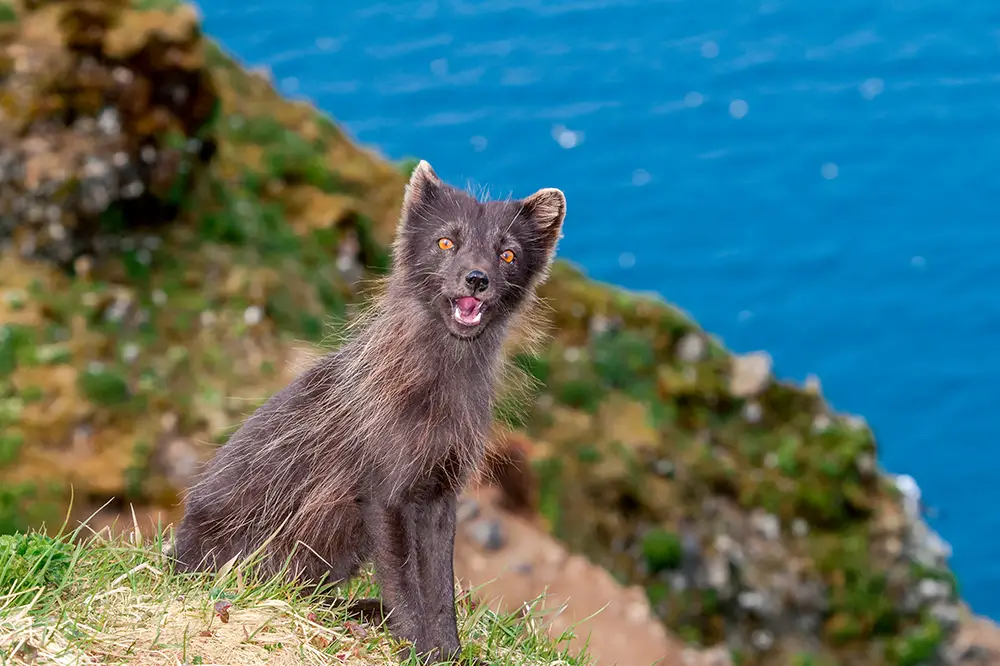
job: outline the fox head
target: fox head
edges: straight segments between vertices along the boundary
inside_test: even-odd
[[[507,322],[532,296],[537,285],[546,277],[560,237],[566,210],[565,195],[557,188],[544,188],[521,200],[481,202],[465,192],[443,182],[426,161],[419,161],[406,187],[400,222],[393,248],[393,277],[399,296],[415,300],[453,336],[464,339],[474,339],[490,328]]]

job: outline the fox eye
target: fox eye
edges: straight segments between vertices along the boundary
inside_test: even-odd
[[[438,244],[439,248],[443,250],[447,250],[451,249],[454,245],[453,241],[447,238],[443,238],[438,239]]]
[[[515,253],[510,249],[504,251],[500,254],[500,258],[505,262],[509,264],[513,262],[515,258]]]

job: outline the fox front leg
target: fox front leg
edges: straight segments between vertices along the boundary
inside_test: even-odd
[[[435,645],[439,659],[456,660],[461,650],[458,634],[455,602],[454,555],[454,544],[456,528],[457,497],[452,493],[446,493],[420,507],[415,517],[418,539],[417,547],[420,582],[430,641]]]
[[[376,576],[382,590],[383,602],[392,610],[387,619],[388,627],[394,638],[411,643],[418,654],[429,653],[433,647],[428,631],[419,575],[416,525],[413,509],[394,503],[375,502],[369,517],[373,541]]]

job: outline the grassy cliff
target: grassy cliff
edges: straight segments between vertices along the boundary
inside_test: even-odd
[[[145,543],[137,528],[125,538],[109,538],[102,535],[83,540],[80,533],[53,538],[37,533],[0,536],[0,633],[0,655],[16,663],[57,664],[127,664],[138,666],[169,664],[251,666],[270,664],[343,664],[350,665],[401,663],[393,654],[401,647],[383,629],[357,623],[278,579],[254,579],[252,561],[210,575],[176,575],[165,555],[162,534]],[[553,640],[538,633],[523,614],[499,615],[464,594],[458,598],[459,624],[464,659],[527,666],[557,663],[575,666],[587,663],[559,648]],[[379,593],[368,575],[351,584],[347,594],[368,595]],[[419,663],[412,655],[402,664],[415,666]]]
[[[26,0],[0,4],[0,333],[0,531],[15,532],[61,516],[72,490],[77,504],[132,503],[173,507],[194,468],[256,404],[287,381],[299,348],[323,343],[364,296],[364,277],[384,271],[407,170],[354,145],[330,120],[307,105],[280,98],[264,76],[249,73],[201,35],[193,8],[168,1]],[[660,300],[602,285],[560,260],[542,294],[551,308],[552,342],[541,355],[517,355],[517,364],[540,382],[525,404],[502,404],[498,415],[531,441],[543,515],[553,533],[627,582],[641,584],[665,624],[693,643],[727,645],[741,664],[941,664],[958,619],[958,593],[946,549],[877,465],[875,436],[862,420],[832,412],[816,389],[776,382],[765,354],[736,357],[681,312]],[[146,555],[129,550],[122,560],[135,564]]]

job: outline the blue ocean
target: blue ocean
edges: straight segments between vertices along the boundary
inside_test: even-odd
[[[1000,98],[1000,4],[992,0],[849,0],[827,3],[787,0],[199,0],[207,30],[248,65],[269,67],[284,94],[310,100],[335,117],[353,136],[391,158],[423,157],[451,183],[489,188],[490,194],[524,196],[543,186],[562,187],[569,203],[561,254],[601,280],[663,295],[740,353],[764,348],[772,355],[778,376],[799,381],[815,373],[834,408],[864,415],[877,435],[885,469],[914,476],[934,513],[930,522],[954,548],[953,564],[972,610],[1000,620],[1000,510],[1000,463],[996,419],[1000,411]]]

